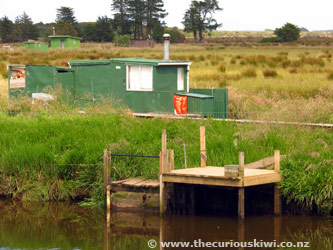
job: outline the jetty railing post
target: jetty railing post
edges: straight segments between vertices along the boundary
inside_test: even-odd
[[[242,187],[239,187],[238,190],[238,217],[240,221],[244,220],[245,216],[245,189],[243,185],[244,185],[244,152],[239,152],[239,176],[241,180],[241,183]]]
[[[160,216],[162,216],[165,214],[167,206],[166,208],[166,204],[167,200],[166,188],[165,184],[163,181],[163,173],[165,173],[167,169],[168,161],[167,142],[167,138],[166,131],[164,128],[162,131],[162,149],[160,155],[161,159],[160,160]]]
[[[174,170],[174,150],[170,149],[169,152],[169,158],[170,162],[168,170],[169,172],[173,170]]]
[[[201,126],[200,129],[200,145],[201,161],[201,167],[206,167],[206,162],[207,158],[206,153],[206,148],[205,131],[205,126]]]
[[[111,180],[112,182],[111,175],[112,168],[111,161],[111,151],[107,151],[107,194],[106,192],[107,208],[108,218],[110,217],[111,205]],[[108,221],[108,226],[110,223],[110,218]]]
[[[104,149],[103,163],[104,165],[104,194],[106,194],[108,182],[108,154],[107,149]]]
[[[111,186],[109,185],[107,185],[107,191],[106,195],[107,205],[107,223],[108,227],[111,225],[110,220],[111,204]]]
[[[167,143],[167,136],[166,131],[164,128],[162,131],[162,144],[161,155],[162,157],[160,163],[161,163],[160,170],[161,173],[165,172],[167,168],[168,160]]]
[[[185,170],[187,168],[187,164],[186,153],[186,144],[182,145],[184,146],[184,158]]]
[[[276,182],[274,185],[274,214],[277,215],[281,215],[281,202],[280,189],[278,184]],[[280,152],[279,150],[275,150],[274,153],[274,168],[275,172],[280,173]]]

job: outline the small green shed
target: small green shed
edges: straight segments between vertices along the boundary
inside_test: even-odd
[[[80,41],[83,39],[78,37],[66,35],[57,35],[55,36],[49,36],[50,40],[50,47],[53,49],[62,48],[60,49],[75,48],[80,48]]]
[[[46,44],[35,41],[28,41],[24,42],[24,48],[38,51],[48,52],[48,45]]]

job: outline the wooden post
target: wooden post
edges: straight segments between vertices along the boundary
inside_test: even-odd
[[[161,156],[160,165],[160,172],[161,174],[165,172],[167,170],[168,166],[168,160],[167,143],[167,138],[166,131],[164,128],[162,131],[162,144],[161,153],[160,158]]]
[[[239,152],[239,166],[238,170],[239,172],[239,176],[241,179],[243,184],[244,172],[244,152],[240,151],[242,152]]]
[[[108,236],[108,226],[107,222],[105,222],[104,229],[104,248],[102,249],[107,250],[109,249],[108,245],[109,243]]]
[[[167,138],[166,131],[164,128],[162,131],[162,152],[166,152],[167,148]]]
[[[163,155],[162,150],[159,155],[160,159],[160,172],[159,177],[163,172]]]
[[[201,161],[201,167],[206,167],[206,162],[207,158],[206,153],[206,149],[205,132],[205,126],[201,126],[200,129],[200,145]]]
[[[107,192],[106,196],[107,204],[107,213],[109,213],[111,209],[111,186],[109,185],[107,185]]]
[[[280,189],[277,183],[275,183],[274,186],[274,214],[277,215],[281,215],[281,202]],[[275,172],[279,173],[280,171],[280,152],[279,150],[275,150],[274,153],[274,168]]]
[[[182,145],[184,146],[184,158],[185,170],[187,168],[187,164],[186,153],[186,144]]]
[[[239,189],[238,187],[238,216],[239,220],[244,220],[245,216],[245,191],[244,187],[240,187]],[[241,182],[243,186],[244,184],[244,152],[240,151],[242,152],[239,152],[239,177],[241,178]]]
[[[163,176],[161,173],[160,178],[160,216],[163,216],[165,214],[167,207],[167,194],[166,185],[163,181]]]
[[[240,221],[244,220],[245,216],[245,192],[244,187],[240,187],[242,188],[238,188],[238,218]]]
[[[275,172],[279,173],[280,171],[280,152],[279,150],[275,150],[274,153],[274,168]]]
[[[245,228],[244,221],[240,221],[238,224],[238,242],[244,242],[245,240]],[[240,250],[244,250],[244,247],[241,247],[241,246],[237,249]]]
[[[274,217],[274,240],[278,243],[280,242],[281,228],[281,217]]]
[[[108,169],[107,175],[108,173],[108,184],[112,182],[111,175],[112,168],[111,165],[111,151],[109,151],[107,152],[108,160],[108,167],[107,171]]]
[[[172,150],[169,150],[169,155],[170,159],[169,170],[168,168],[169,172],[173,170],[174,170],[174,150],[170,149]]]
[[[108,180],[108,158],[107,151],[105,148],[104,153],[103,159],[104,167],[104,194],[106,194],[107,187],[108,183],[107,184]]]
[[[274,186],[274,215],[281,215],[281,202],[280,189],[277,183],[275,183]]]

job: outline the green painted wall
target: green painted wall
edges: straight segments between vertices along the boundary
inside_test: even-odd
[[[31,97],[33,93],[46,93],[52,90],[59,88],[63,89],[63,96],[66,100],[70,100],[72,98],[73,88],[73,72],[68,72],[68,70],[62,70],[58,67],[52,66],[27,65],[25,68],[25,88],[10,88],[11,68],[16,66],[9,66],[9,78],[8,82],[9,90],[9,96],[14,97],[20,95],[25,95]]]
[[[228,119],[228,89],[192,89],[192,92],[195,93],[201,94],[210,95],[214,96],[213,109],[213,115],[215,118]]]
[[[72,37],[50,37],[51,42],[51,48],[55,49],[59,48],[63,48],[62,47],[61,45],[63,40],[64,44],[64,48],[80,48],[80,39]]]
[[[110,98],[112,93],[111,88],[111,76],[110,65],[106,64],[99,65],[89,65],[71,66],[74,71],[74,90],[75,100],[79,105],[96,100],[97,101],[101,101],[105,98]]]
[[[74,82],[75,94],[75,98],[76,102],[82,104],[93,100],[100,101],[104,98],[111,98],[115,106],[127,106],[135,112],[142,113],[152,112],[157,113],[174,113],[173,96],[176,91],[177,93],[177,67],[184,67],[185,77],[184,81],[185,91],[187,82],[186,76],[187,68],[186,66],[153,66],[153,91],[126,91],[126,63],[120,62],[112,62],[109,64],[103,63],[99,65],[93,64],[73,65],[75,84]]]
[[[39,51],[48,52],[48,45],[43,43],[35,42],[36,43],[30,42],[24,42],[24,48],[35,50]]]

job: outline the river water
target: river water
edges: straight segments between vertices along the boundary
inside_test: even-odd
[[[137,213],[112,212],[109,224],[107,224],[105,211],[101,209],[83,208],[71,203],[25,203],[0,200],[0,250],[25,249],[80,249],[84,250],[115,249],[119,250],[164,249],[213,249],[207,246],[203,247],[206,242],[229,242],[228,247],[216,249],[244,249],[230,247],[231,242],[241,241],[246,242],[274,242],[278,244],[282,242],[309,242],[310,248],[279,248],[282,249],[308,249],[329,250],[333,249],[333,220],[329,218],[309,216],[283,216],[277,217],[269,215],[247,217],[244,223],[239,223],[237,217],[209,216],[168,216],[160,219],[158,215]],[[189,242],[201,248],[186,248],[162,247],[158,245],[154,248],[149,248],[148,243],[153,245],[160,242]],[[277,247],[261,248],[257,245],[254,249],[275,249]]]

